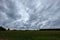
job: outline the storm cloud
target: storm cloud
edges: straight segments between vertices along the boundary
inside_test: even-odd
[[[10,28],[12,31],[12,29],[21,30],[37,30],[47,28],[45,29],[50,28],[48,29],[53,28],[60,28],[60,0],[0,0],[0,25],[6,28]]]

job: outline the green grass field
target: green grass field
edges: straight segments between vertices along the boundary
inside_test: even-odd
[[[0,40],[60,40],[60,31],[0,31]]]

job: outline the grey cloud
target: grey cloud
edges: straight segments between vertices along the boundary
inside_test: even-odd
[[[41,28],[60,28],[59,26],[60,26],[59,22],[60,23],[59,19],[60,21],[59,17],[60,19],[60,0],[0,0],[0,25],[6,26],[4,27],[7,28],[20,30],[24,29],[22,30],[28,30],[26,29],[31,30],[36,30]],[[59,27],[57,27],[57,26],[58,26]]]

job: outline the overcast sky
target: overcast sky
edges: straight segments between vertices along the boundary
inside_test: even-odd
[[[45,29],[50,28],[48,29],[53,28],[60,28],[60,0],[0,0],[0,25],[4,27],[5,28],[10,28],[12,31],[12,29],[21,30],[35,30],[42,29],[47,28]]]

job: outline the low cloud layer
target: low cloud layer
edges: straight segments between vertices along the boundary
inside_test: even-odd
[[[10,28],[12,31],[12,29],[23,30],[37,30],[47,28],[60,28],[60,0],[0,0],[0,25],[1,25],[6,28]]]

